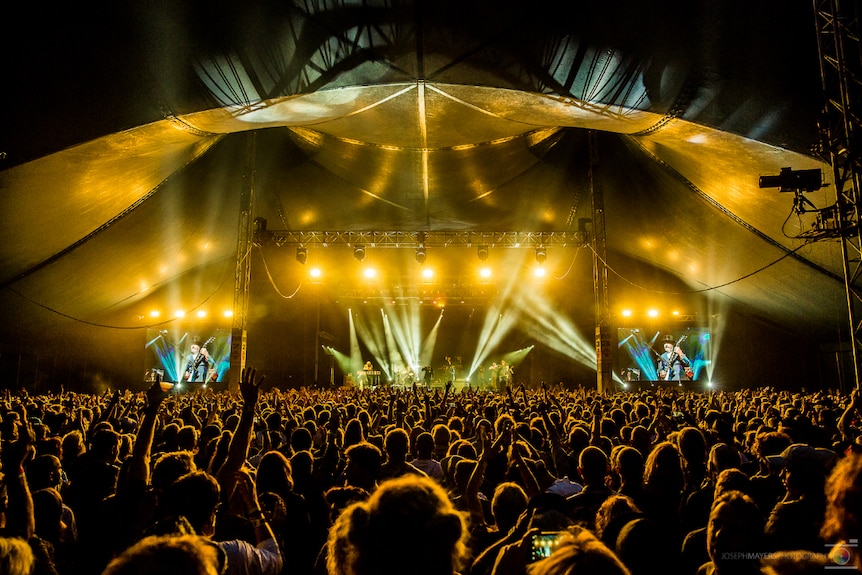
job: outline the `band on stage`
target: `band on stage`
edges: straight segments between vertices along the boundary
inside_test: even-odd
[[[442,386],[447,382],[455,383],[460,381],[478,389],[490,389],[501,391],[511,382],[514,375],[514,367],[503,360],[492,362],[488,367],[478,366],[473,374],[465,373],[461,358],[446,355],[438,367],[428,364],[418,367],[405,366],[394,368],[391,373],[385,373],[370,360],[366,361],[362,368],[345,376],[345,385],[375,388],[380,385],[391,385],[401,387],[411,387],[415,384],[429,388],[436,385]]]

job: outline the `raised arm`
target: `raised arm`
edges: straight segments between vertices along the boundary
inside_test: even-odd
[[[850,422],[857,412],[860,404],[860,392],[859,388],[855,388],[851,393],[849,403],[837,422],[837,427],[841,434],[844,440],[854,441],[850,428]]]
[[[593,415],[591,427],[591,434],[590,445],[595,446],[601,446],[601,431],[602,409],[600,400],[596,399],[593,404],[592,409],[592,415]]]
[[[465,490],[464,495],[471,522],[474,525],[485,525],[485,518],[479,495],[481,485],[484,481],[485,475],[489,460],[493,453],[499,450],[503,436],[502,433],[492,445],[485,432],[483,427],[480,434],[480,441],[481,453],[478,461],[471,475]]]
[[[151,452],[159,409],[162,402],[167,396],[168,392],[162,390],[160,376],[146,392],[146,406],[143,411],[143,417],[134,443],[125,488],[135,483],[145,486],[149,485]]]
[[[258,376],[255,368],[249,367],[243,369],[240,382],[240,391],[243,401],[239,423],[231,440],[226,460],[216,474],[223,493],[230,494],[234,488],[237,474],[242,468],[247,457],[253,428],[253,421],[261,384],[265,381],[265,376]]]
[[[35,523],[34,510],[32,498],[25,474],[24,465],[32,457],[35,452],[33,445],[34,438],[32,429],[27,417],[26,409],[23,404],[15,407],[20,417],[18,424],[18,435],[16,439],[4,446],[2,454],[2,469],[7,490],[8,502],[6,514],[7,519],[6,528],[7,533],[29,540],[35,530]]]

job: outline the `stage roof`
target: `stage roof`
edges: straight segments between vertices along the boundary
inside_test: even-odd
[[[841,340],[847,316],[839,242],[814,232],[815,214],[798,208],[834,205],[831,169],[814,155],[822,97],[813,8],[809,3],[774,1],[565,2],[261,1],[244,3],[202,2],[93,3],[50,7],[22,5],[3,40],[7,82],[0,139],[0,181],[3,347],[9,352],[71,345],[81,353],[99,355],[77,341],[83,337],[125,345],[157,322],[145,315],[154,308],[218,309],[234,305],[238,260],[253,258],[249,321],[277,321],[289,294],[310,288],[303,275],[311,263],[340,267],[330,291],[333,300],[368,296],[352,278],[354,242],[310,243],[307,265],[296,263],[294,243],[259,242],[236,254],[245,221],[266,222],[267,230],[312,233],[382,232],[366,251],[390,270],[388,298],[395,280],[415,271],[414,246],[390,243],[393,232],[457,240],[427,247],[428,262],[443,265],[462,291],[451,300],[485,294],[465,281],[479,245],[490,244],[490,258],[514,274],[521,263],[532,261],[537,236],[545,246],[559,308],[588,319],[593,309],[593,257],[607,264],[611,313],[621,306],[673,305],[705,319],[732,311],[815,344]],[[758,186],[761,175],[777,175],[785,168],[823,171],[823,187],[800,195]],[[591,245],[552,239],[597,231],[593,201],[600,198],[607,253],[596,255]],[[519,249],[494,232],[533,234]],[[249,218],[240,217],[248,197],[252,198]]]

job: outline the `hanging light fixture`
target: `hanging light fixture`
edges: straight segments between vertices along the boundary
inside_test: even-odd
[[[543,265],[546,260],[547,255],[545,247],[538,247],[535,251],[536,262],[540,265]]]
[[[354,256],[358,261],[362,262],[365,258],[366,254],[366,250],[364,245],[357,245],[354,249]]]
[[[416,249],[415,257],[418,264],[422,265],[426,262],[426,258],[425,237],[425,232],[419,232],[417,235],[418,242],[418,246]]]
[[[307,263],[308,252],[307,248],[301,247],[296,248],[296,259],[299,263],[303,265]]]

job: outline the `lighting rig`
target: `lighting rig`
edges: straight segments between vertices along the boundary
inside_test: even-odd
[[[794,170],[788,167],[782,169],[778,175],[759,176],[759,188],[778,188],[781,193],[794,193],[793,212],[800,216],[804,214],[814,214],[814,219],[809,230],[803,232],[797,237],[812,240],[816,240],[840,237],[852,233],[855,228],[849,223],[852,219],[852,206],[848,205],[841,206],[837,203],[823,208],[817,208],[804,194],[818,190],[823,186],[821,169]]]

